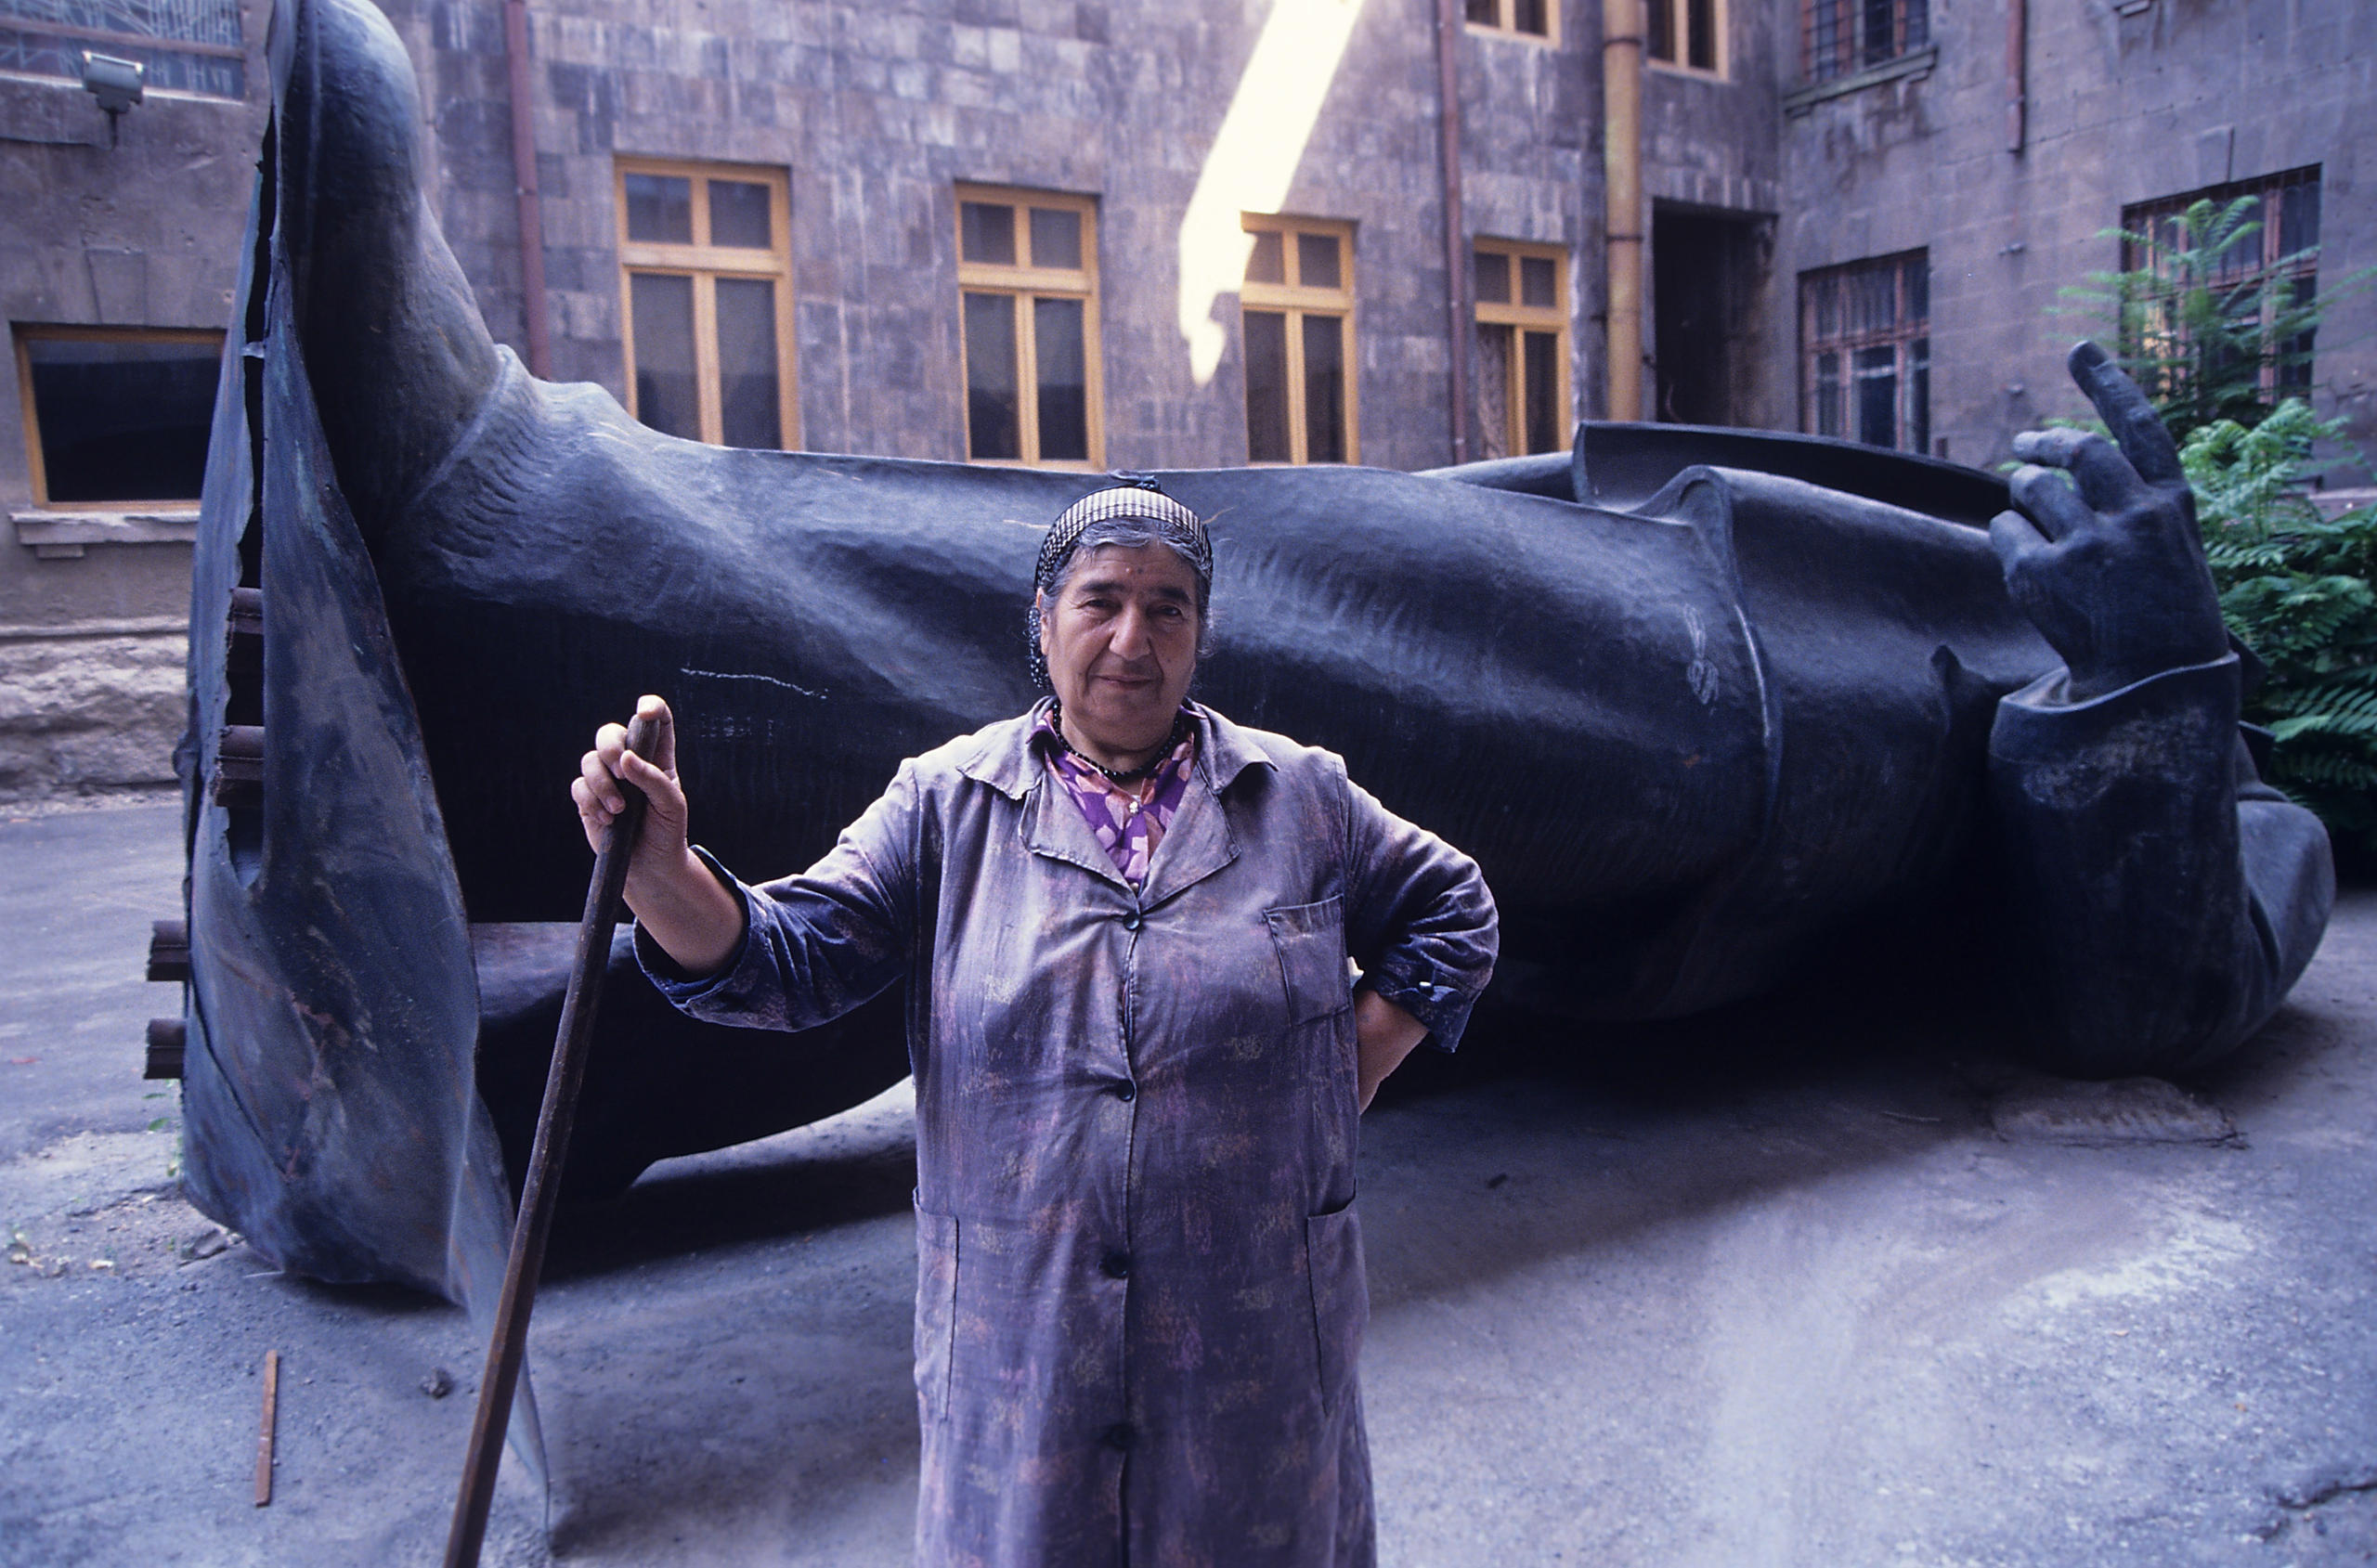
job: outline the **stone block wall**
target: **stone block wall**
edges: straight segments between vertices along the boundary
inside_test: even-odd
[[[800,443],[810,448],[943,459],[964,457],[953,188],[960,181],[1087,194],[1098,199],[1106,459],[1114,467],[1195,466],[1245,460],[1244,387],[1234,297],[1214,304],[1228,343],[1211,379],[1200,385],[1180,324],[1180,223],[1272,6],[1256,0],[1185,6],[1142,0],[902,0],[869,7],[823,0],[643,0],[532,9],[532,55],[554,373],[624,392],[613,167],[617,156],[647,156],[770,165],[790,175]],[[1281,147],[1293,170],[1280,211],[1355,224],[1360,459],[1407,469],[1449,460],[1448,327],[1433,0],[1328,0],[1357,7],[1350,38],[1300,157]],[[1599,14],[1574,3],[1556,47],[1470,32],[1461,40],[1472,233],[1581,245],[1600,197],[1585,134],[1598,118]],[[391,0],[388,9],[417,61],[435,123],[437,213],[499,337],[524,340],[498,0]]]

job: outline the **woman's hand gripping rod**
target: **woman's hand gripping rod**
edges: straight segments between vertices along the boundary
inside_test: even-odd
[[[527,1169],[445,1559],[446,1568],[475,1568],[479,1559],[513,1403],[524,1358],[526,1338],[554,1209],[621,897],[646,805],[643,793],[623,780],[617,785],[626,799],[596,857]],[[627,745],[640,757],[653,756],[657,725],[640,712],[630,729]]]

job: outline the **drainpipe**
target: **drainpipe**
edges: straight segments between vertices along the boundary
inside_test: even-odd
[[[1634,421],[1642,419],[1643,211],[1641,175],[1641,104],[1645,22],[1643,0],[1603,0],[1604,41],[1605,248],[1607,286],[1606,419]]]
[[[539,379],[551,379],[550,346],[539,181],[530,93],[527,15],[526,0],[505,0],[505,40],[509,79],[512,138],[520,240],[524,316],[529,372]]]
[[[1470,281],[1462,191],[1461,154],[1462,121],[1459,92],[1458,48],[1464,26],[1461,0],[1437,0],[1436,35],[1440,102],[1440,156],[1445,236],[1452,462],[1469,461],[1467,418],[1469,409],[1468,377],[1470,315],[1467,299]]]
[[[2019,157],[2024,150],[2027,87],[2026,58],[2027,0],[2008,0],[2007,77],[2007,150]]]

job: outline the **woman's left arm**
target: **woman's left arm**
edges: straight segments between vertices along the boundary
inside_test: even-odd
[[[1437,836],[1393,814],[1358,785],[1348,784],[1349,808],[1344,886],[1346,945],[1364,977],[1356,1000],[1361,1095],[1365,1107],[1380,1083],[1423,1038],[1447,1051],[1454,1049],[1494,966],[1500,935],[1494,901],[1475,862]]]

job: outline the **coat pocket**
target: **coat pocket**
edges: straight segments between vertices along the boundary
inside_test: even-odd
[[[1294,1026],[1329,1016],[1351,1004],[1351,981],[1344,934],[1342,898],[1334,896],[1316,903],[1271,909],[1265,912],[1282,976],[1290,1026]]]
[[[914,1373],[922,1421],[929,1425],[945,1419],[948,1412],[959,1241],[958,1220],[954,1216],[931,1212],[916,1204],[918,1280],[914,1327]]]
[[[1370,1314],[1364,1253],[1357,1212],[1350,1200],[1344,1209],[1306,1217],[1307,1257],[1322,1405],[1326,1414],[1335,1416],[1354,1385],[1360,1349]]]

